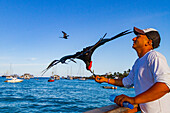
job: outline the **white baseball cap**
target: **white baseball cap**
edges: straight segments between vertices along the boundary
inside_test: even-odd
[[[152,40],[152,44],[153,48],[155,48],[159,47],[160,41],[161,39],[159,34],[157,30],[152,28],[149,28],[141,30],[141,29],[134,27],[134,30],[133,30],[136,35],[140,34],[148,36],[147,37],[147,38]]]

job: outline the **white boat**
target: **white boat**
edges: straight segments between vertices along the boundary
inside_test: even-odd
[[[11,80],[7,80],[3,82],[8,82],[13,83],[22,82],[23,80],[22,79],[12,78]]]
[[[6,79],[12,79],[14,77],[10,76],[6,76]]]
[[[82,77],[80,78],[78,79],[80,80],[86,80],[86,78]]]

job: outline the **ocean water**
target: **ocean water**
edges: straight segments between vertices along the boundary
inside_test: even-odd
[[[128,89],[120,87],[116,89],[103,89],[102,86],[111,86],[110,84],[104,83],[100,84],[96,82],[93,80],[87,80],[83,81],[79,80],[59,80],[52,82],[48,82],[48,78],[41,79],[37,80],[34,79],[26,80],[20,83],[9,83],[3,82],[7,79],[0,77],[0,113],[80,113],[91,110],[97,108],[110,105],[114,103],[109,100],[110,95],[113,94],[117,95],[121,94],[125,94],[129,96],[134,96],[134,88]]]

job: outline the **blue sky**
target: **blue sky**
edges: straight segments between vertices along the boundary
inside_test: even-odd
[[[161,42],[161,46],[156,50],[162,53],[167,59],[168,64],[170,65],[170,48],[169,44],[170,40],[169,34],[170,18],[170,9],[168,0],[103,0],[0,0],[0,74],[8,73],[21,75],[25,73],[29,73],[38,76],[42,73],[40,72],[47,67],[52,60],[59,59],[63,56],[67,55],[71,55],[81,50],[85,47],[95,44],[106,32],[107,34],[106,38],[109,38],[127,29],[131,29],[135,26],[142,29],[151,27],[157,29],[160,33],[162,39]],[[97,74],[103,74],[109,72],[122,72],[131,68],[137,57],[136,51],[132,49],[132,38],[136,36],[132,34],[127,35],[107,43],[96,50],[92,57],[93,64],[92,69]],[[61,76],[72,75],[90,76],[92,74],[85,69],[85,65],[81,60],[76,60],[77,64],[70,62],[67,64],[58,64],[47,72],[44,76],[50,76],[53,72]],[[62,36],[61,31],[67,32],[70,36],[67,41],[58,37]]]

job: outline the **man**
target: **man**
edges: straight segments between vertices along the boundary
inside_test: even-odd
[[[170,88],[170,69],[164,56],[158,52],[152,49],[159,47],[160,41],[160,36],[157,30],[150,28],[142,30],[135,27],[134,26],[134,31],[135,35],[137,35],[134,39],[133,37],[133,42],[134,42],[132,47],[135,49],[139,58],[136,60],[128,76],[124,78],[121,80],[112,79],[108,79],[104,77],[99,77],[98,75],[95,79],[95,80],[100,83],[105,82],[115,85],[120,86],[130,87],[134,85],[136,97],[129,97],[125,95],[120,95],[115,98],[114,102],[122,106],[123,101],[127,101],[133,104],[139,104],[140,108],[143,113],[170,113],[170,92],[169,94]]]

